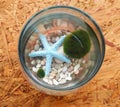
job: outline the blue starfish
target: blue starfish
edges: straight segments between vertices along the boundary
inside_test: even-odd
[[[52,46],[49,45],[47,40],[46,37],[45,35],[44,37],[44,35],[40,33],[40,36],[39,36],[44,48],[44,50],[40,51],[33,52],[29,53],[30,58],[31,57],[35,57],[39,56],[46,57],[46,66],[45,75],[48,75],[51,70],[51,66],[53,58],[54,57],[64,62],[69,63],[71,62],[67,57],[57,52],[58,49],[62,44],[64,40],[65,36],[63,36]]]

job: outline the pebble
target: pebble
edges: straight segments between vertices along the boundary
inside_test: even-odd
[[[76,65],[79,61],[77,58],[75,61]]]
[[[41,62],[38,58],[36,61],[37,65],[38,64]]]
[[[62,31],[58,30],[58,35],[62,36],[60,35],[62,35]]]
[[[77,71],[79,69],[80,65],[81,64],[77,64],[74,68],[74,71]]]
[[[36,67],[36,68],[40,68],[41,66],[41,64],[37,64]]]
[[[36,40],[36,44],[39,44],[41,42],[38,40]]]
[[[68,23],[64,21],[59,25],[62,27],[68,27]]]
[[[78,74],[79,72],[79,70],[78,70],[74,72],[74,74]]]
[[[28,55],[29,51],[29,49],[25,49],[25,55]]]
[[[67,35],[71,34],[71,32],[66,32],[66,36]]]
[[[56,40],[56,38],[54,37],[52,37],[52,42],[55,42]]]
[[[36,63],[35,60],[32,60],[31,63],[33,65],[37,64]]]
[[[43,66],[43,70],[45,70],[46,66]]]
[[[63,67],[63,64],[61,64],[61,67]]]
[[[50,73],[56,74],[57,72],[57,70],[53,68],[53,71]]]
[[[39,24],[41,25],[37,26],[38,30],[40,30],[42,32],[46,31],[45,26],[44,28],[43,24]]]
[[[66,72],[67,71],[67,67],[65,65],[62,70],[62,72]]]
[[[82,59],[79,59],[79,63],[83,62],[82,61]]]
[[[61,68],[60,67],[60,65],[56,64],[55,64],[54,68],[57,69]]]
[[[60,78],[60,74],[58,73],[55,78],[57,80],[61,79]]]
[[[65,75],[62,73],[60,73],[60,78],[65,78]]]
[[[66,79],[61,79],[59,82],[59,84],[63,84],[66,83]]]
[[[35,72],[37,72],[37,69],[34,67],[32,67],[32,70]]]
[[[52,63],[52,68],[56,67],[55,66],[55,63]]]
[[[56,37],[55,39],[56,43],[59,39],[59,37]]]
[[[48,44],[52,46],[54,44],[51,42]]]
[[[72,59],[73,63],[75,60],[76,59]]]
[[[61,23],[61,19],[57,19],[57,26],[60,26]]]
[[[70,72],[72,72],[74,68],[73,66],[70,66],[68,70]]]
[[[30,66],[29,65],[26,61],[26,66]]]
[[[43,48],[39,48],[39,51],[43,50],[41,49]]]
[[[52,72],[49,74],[49,78],[52,79],[55,77],[56,73]]]
[[[48,84],[53,85],[53,84],[52,80],[48,80]]]
[[[30,38],[31,41],[35,40],[35,38],[36,37],[32,36]]]
[[[45,77],[43,79],[44,82],[48,83],[48,79],[49,78]]]
[[[64,66],[69,67],[70,65],[71,64],[65,63],[64,62]]]
[[[35,52],[35,50],[31,50],[31,52]]]
[[[72,80],[72,78],[73,77],[69,76],[65,79],[68,80]]]
[[[84,64],[87,62],[84,60],[81,62]]]
[[[59,73],[63,70],[62,69],[63,68],[58,69],[58,73]]]
[[[55,58],[55,62],[61,64],[59,63],[64,63],[60,60]]]
[[[59,82],[54,79],[53,80],[53,84],[55,85],[59,85]]]
[[[47,37],[48,42],[52,41],[51,40],[50,36],[47,36]]]
[[[34,50],[37,51],[38,51],[40,47],[39,46],[37,43],[34,47]]]
[[[41,61],[41,65],[45,65],[45,61],[43,61],[45,60]]]

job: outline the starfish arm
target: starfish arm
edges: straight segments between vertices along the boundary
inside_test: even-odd
[[[57,50],[62,44],[65,38],[65,36],[62,36],[52,47],[53,50]]]
[[[39,35],[41,36],[39,36],[42,43],[45,49],[49,49],[50,47],[46,38],[47,37],[42,34]]]
[[[69,63],[71,62],[70,59],[69,59],[65,56],[61,54],[54,52],[51,53],[53,56],[54,57],[64,62]]]
[[[33,52],[29,53],[29,57],[34,57],[41,56],[45,57],[47,52],[45,51],[36,51],[38,52]]]
[[[46,70],[45,74],[46,76],[50,73],[51,69],[52,59],[53,58],[50,54],[46,56],[46,68],[45,72]]]

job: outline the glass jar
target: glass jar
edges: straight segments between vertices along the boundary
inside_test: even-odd
[[[37,89],[45,93],[52,95],[65,95],[74,92],[93,78],[100,68],[104,58],[105,50],[105,44],[103,35],[98,25],[93,18],[83,11],[79,9],[73,7],[67,6],[52,6],[54,7],[50,7],[38,12],[31,17],[25,24],[21,32],[19,40],[18,50],[19,58],[21,65],[23,69],[23,73],[25,74],[25,78]],[[34,46],[36,42],[39,38],[39,36],[36,32],[36,28],[37,29],[42,33],[51,37],[53,37],[53,35],[57,37],[57,36],[61,37],[62,35],[66,35],[76,30],[77,29],[83,29],[87,31],[90,35],[91,47],[90,52],[83,58],[82,59],[82,64],[80,59],[77,63],[80,63],[80,66],[83,66],[84,69],[76,76],[75,75],[74,79],[64,84],[57,85],[53,85],[47,84],[36,76],[36,75],[32,70],[31,63],[31,59],[33,58],[29,58],[28,54],[34,49]],[[73,68],[75,65],[77,64],[73,64]]]

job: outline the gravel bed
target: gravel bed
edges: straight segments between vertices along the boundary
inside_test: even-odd
[[[58,85],[67,83],[67,82],[72,80],[78,75],[80,70],[83,69],[83,65],[86,64],[86,60],[82,59],[74,59],[68,58],[72,61],[71,62],[70,64],[66,63],[54,58],[53,63],[52,61],[52,66],[51,71],[49,75],[44,77],[44,78],[41,79],[46,83],[50,85]],[[43,58],[39,57],[41,58],[29,58],[31,59],[30,62],[31,65],[29,65],[33,68],[31,68],[32,72],[37,73],[37,70],[38,72],[39,68],[43,68],[41,69],[45,70],[46,60],[46,59],[42,57]],[[43,50],[43,47],[40,41],[38,40],[37,39],[32,50],[31,51],[31,52],[41,50]],[[58,35],[57,37],[53,36],[48,36],[47,39],[49,43],[49,44],[53,45],[56,41],[58,41],[60,37]],[[62,45],[58,50],[59,53],[64,54]],[[31,39],[34,39],[34,37],[31,37]]]

